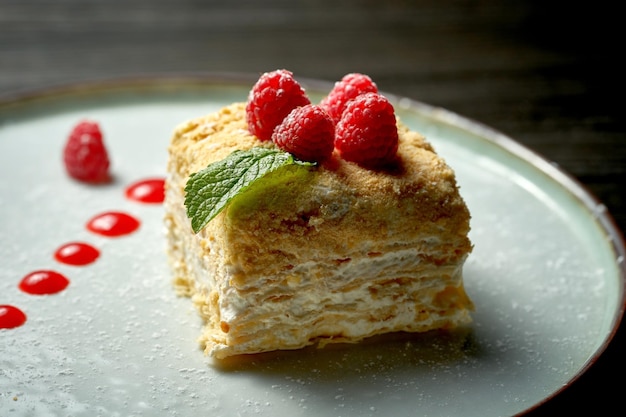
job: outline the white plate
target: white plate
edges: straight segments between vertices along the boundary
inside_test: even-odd
[[[424,133],[455,170],[473,216],[471,237],[476,246],[465,267],[466,289],[477,305],[473,324],[467,333],[431,334],[377,343],[254,356],[229,367],[219,367],[203,356],[196,343],[201,324],[188,299],[175,297],[165,256],[161,205],[143,205],[127,200],[122,190],[135,180],[164,175],[170,134],[178,122],[213,111],[228,103],[245,99],[254,78],[218,77],[206,79],[163,79],[124,81],[55,90],[0,103],[0,217],[2,221],[0,255],[0,304],[13,304],[26,312],[29,320],[21,327],[0,332],[0,415],[102,415],[321,416],[416,415],[501,416],[522,413],[556,394],[588,368],[610,341],[624,310],[624,246],[606,210],[565,173],[503,135],[451,113],[410,100],[394,98],[398,115],[411,127]],[[97,187],[82,185],[65,176],[60,154],[70,128],[83,117],[98,120],[104,131],[115,178],[113,185]],[[113,209],[130,212],[142,221],[141,229],[132,235],[114,239],[95,236],[86,230],[83,224],[95,214]],[[31,296],[16,287],[22,277],[35,269],[55,269],[72,280],[67,289],[52,296]],[[56,263],[51,254],[59,245],[77,239],[99,246],[103,255],[92,265],[77,268]],[[315,100],[330,85],[304,81]]]

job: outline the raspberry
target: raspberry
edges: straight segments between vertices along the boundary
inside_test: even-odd
[[[352,73],[344,76],[341,81],[337,82],[329,93],[319,104],[328,112],[335,123],[338,123],[341,117],[347,103],[363,93],[378,93],[377,85],[366,75],[358,73]]]
[[[329,115],[320,107],[316,105],[311,104],[293,109],[282,122],[276,128],[272,136],[273,142],[280,148],[285,151],[290,153],[300,160],[312,162],[320,162],[328,158],[332,154],[334,147],[334,124]]]
[[[334,145],[343,159],[365,166],[373,167],[380,166],[393,161],[398,148],[398,133],[393,106],[385,97],[376,93],[368,93],[359,96],[347,104],[339,123],[336,125]]]
[[[246,108],[246,118],[249,131],[262,141],[270,140],[274,129],[294,108],[311,103],[304,90],[294,78],[292,72],[285,70],[277,70],[262,75],[250,91]]]
[[[66,143],[63,153],[63,157],[66,169],[69,175],[74,178],[81,181],[93,183],[105,182],[109,180],[108,169],[110,164],[106,148],[104,146],[102,133],[99,126],[96,122],[86,121],[81,121],[72,130]]]

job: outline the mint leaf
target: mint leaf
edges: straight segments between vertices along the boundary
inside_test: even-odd
[[[187,215],[191,220],[192,229],[196,233],[203,229],[213,218],[223,210],[230,201],[266,175],[283,167],[291,165],[311,166],[315,164],[295,159],[291,154],[278,149],[258,147],[254,147],[247,151],[237,150],[224,159],[211,164],[202,170],[190,175],[185,187],[185,204],[187,211]]]

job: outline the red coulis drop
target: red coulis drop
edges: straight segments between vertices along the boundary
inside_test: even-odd
[[[106,212],[98,215],[89,220],[86,226],[91,232],[108,237],[116,237],[130,234],[140,227],[140,221],[128,214],[121,212],[111,211],[113,212]]]
[[[11,305],[0,305],[0,329],[9,329],[18,327],[25,323],[27,318],[24,312],[23,312],[18,308]]]
[[[46,295],[58,293],[66,288],[69,284],[69,280],[61,274],[57,272],[49,270],[39,270],[27,274],[20,282],[18,286],[21,290],[29,294],[36,295]]]
[[[151,178],[138,181],[132,184],[125,189],[125,194],[128,199],[144,203],[162,203],[164,200],[164,184],[165,180],[160,178]]]
[[[98,249],[86,243],[80,242],[70,242],[59,247],[54,253],[54,258],[58,261],[65,264],[77,266],[83,266],[94,262],[99,257],[100,253]]]

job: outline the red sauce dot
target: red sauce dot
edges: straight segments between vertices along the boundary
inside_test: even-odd
[[[18,287],[23,291],[29,294],[36,295],[46,295],[58,293],[66,288],[69,284],[69,280],[64,276],[57,272],[49,270],[38,270],[40,271],[35,271],[28,274],[21,280]]]
[[[107,212],[98,215],[89,220],[86,226],[91,232],[108,237],[116,237],[130,234],[139,228],[140,222],[132,216],[122,212]]]
[[[65,264],[77,266],[83,266],[94,262],[99,257],[100,253],[98,249],[86,243],[78,242],[72,242],[63,245],[54,252],[54,258],[58,261]]]
[[[160,178],[151,178],[138,181],[132,184],[125,189],[125,194],[128,199],[144,203],[162,203],[164,200],[164,184],[165,180]]]
[[[18,327],[25,323],[27,318],[25,314],[18,308],[11,305],[0,305],[0,329],[9,329]]]

